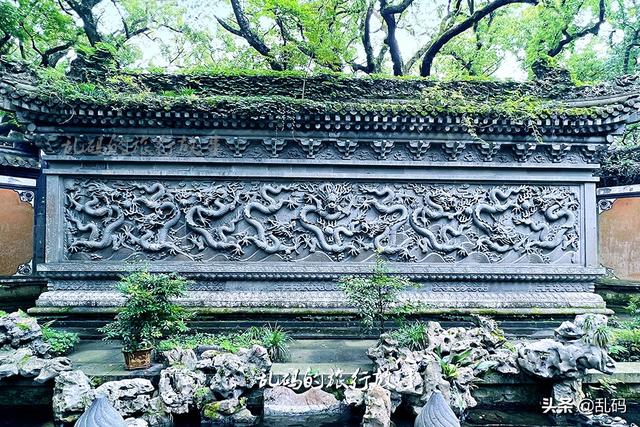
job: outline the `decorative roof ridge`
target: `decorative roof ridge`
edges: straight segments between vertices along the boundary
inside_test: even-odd
[[[24,65],[7,64],[0,61],[0,108],[18,112],[24,122],[72,126],[98,125],[215,128],[283,128],[301,130],[322,129],[335,131],[341,129],[384,131],[464,131],[466,127],[477,133],[521,133],[532,127],[547,128],[540,133],[609,134],[628,121],[637,121],[640,110],[640,79],[636,76],[629,76],[599,85],[587,87],[569,86],[565,82],[541,81],[530,82],[496,81],[474,82],[442,82],[424,79],[365,78],[328,75],[312,76],[306,79],[305,92],[301,94],[286,84],[291,80],[299,81],[301,77],[267,75],[258,77],[270,83],[278,81],[280,85],[257,84],[255,76],[193,76],[162,74],[154,77],[165,84],[187,80],[194,84],[202,79],[216,83],[215,88],[203,87],[198,95],[194,89],[176,84],[173,91],[160,90],[150,91],[144,80],[153,77],[149,74],[106,73],[104,84],[82,83],[64,76],[55,78],[39,75]],[[384,86],[372,88],[371,82]]]

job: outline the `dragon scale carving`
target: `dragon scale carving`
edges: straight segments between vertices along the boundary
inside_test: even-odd
[[[548,263],[575,264],[579,262],[579,200],[576,190],[569,186],[504,185],[388,184],[348,182],[319,183],[296,182],[285,185],[276,182],[186,181],[143,182],[68,180],[65,184],[66,259],[93,260],[166,259],[200,261],[262,261],[305,262],[369,261],[376,251],[396,262]]]

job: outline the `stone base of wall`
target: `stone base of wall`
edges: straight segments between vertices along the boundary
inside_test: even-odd
[[[610,314],[601,296],[590,292],[416,292],[405,292],[402,298],[403,303],[410,303],[415,309],[416,314],[469,314],[474,313],[488,315],[573,315],[588,312]],[[177,300],[181,305],[195,309],[200,312],[209,314],[222,313],[280,314],[285,315],[316,314],[353,314],[354,310],[347,305],[341,292],[337,291],[304,292],[296,291],[281,292],[269,291],[189,291],[186,296]],[[49,314],[79,312],[113,312],[125,302],[124,298],[114,290],[90,291],[55,290],[43,293],[38,300],[34,313],[45,313]]]

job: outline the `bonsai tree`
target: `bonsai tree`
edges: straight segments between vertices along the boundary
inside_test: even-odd
[[[143,270],[129,275],[121,279],[117,289],[126,296],[127,300],[124,306],[118,313],[113,322],[100,329],[106,335],[106,339],[121,339],[126,362],[128,353],[144,352],[149,354],[144,365],[150,365],[150,353],[160,339],[168,335],[186,332],[188,329],[185,322],[188,316],[186,310],[170,300],[184,295],[188,281],[174,274],[156,274]]]
[[[356,308],[364,330],[369,332],[377,325],[379,334],[385,333],[385,321],[392,316],[391,308],[399,302],[399,296],[402,291],[411,287],[417,287],[418,285],[403,277],[391,273],[382,257],[378,254],[372,275],[368,276],[351,276],[340,279],[339,286],[346,295],[348,302]]]

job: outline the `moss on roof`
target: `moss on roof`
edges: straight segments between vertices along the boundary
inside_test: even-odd
[[[481,81],[444,82],[421,78],[386,78],[371,76],[363,78],[332,74],[307,77],[302,75],[290,74],[282,75],[250,73],[245,74],[191,75],[115,73],[106,75],[103,81],[76,81],[55,70],[39,70],[33,82],[38,98],[65,104],[82,103],[98,106],[109,106],[116,109],[142,107],[159,111],[180,110],[208,111],[223,116],[235,115],[257,119],[267,116],[287,116],[293,114],[332,114],[349,113],[393,115],[430,116],[445,113],[457,115],[482,116],[503,116],[512,119],[529,119],[554,115],[589,117],[597,112],[597,107],[573,107],[563,99],[573,97],[573,91],[554,85],[555,91],[536,83]]]

